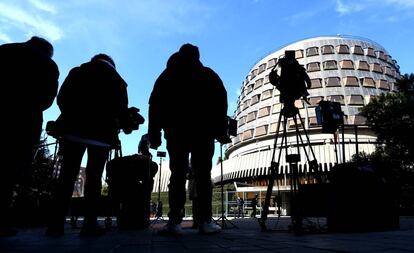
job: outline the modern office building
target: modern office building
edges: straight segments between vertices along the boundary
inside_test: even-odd
[[[232,143],[226,147],[223,164],[223,177],[225,182],[242,182],[263,190],[267,184],[267,177],[272,159],[276,128],[282,106],[279,100],[279,92],[269,81],[269,73],[279,59],[283,57],[286,50],[294,50],[296,59],[306,70],[311,80],[312,86],[309,90],[310,106],[300,100],[296,100],[296,105],[303,120],[303,125],[298,121],[300,130],[303,126],[307,131],[311,146],[306,147],[308,155],[311,147],[315,154],[319,167],[323,171],[329,171],[334,164],[349,160],[357,151],[371,153],[375,148],[376,136],[365,123],[365,119],[358,115],[360,108],[382,93],[396,91],[395,82],[400,78],[399,67],[388,51],[377,43],[364,38],[344,36],[323,36],[298,41],[283,47],[261,59],[251,68],[241,86],[241,93],[237,102],[237,108],[234,117],[238,122],[237,136],[232,138]],[[344,121],[347,126],[343,135],[323,134],[317,122],[315,108],[321,100],[340,102],[344,116]],[[290,169],[285,160],[285,152],[281,153],[280,173],[284,176],[279,183],[281,188],[286,190],[290,188],[288,176]],[[295,125],[291,117],[287,123],[287,142],[289,151],[296,152],[296,142]],[[309,172],[309,168],[304,150],[300,149],[299,172],[304,175]],[[220,164],[213,169],[213,179],[215,183],[220,182]],[[300,183],[311,183],[309,177],[303,176]],[[306,138],[301,130],[301,136],[307,144]],[[358,125],[356,133],[355,129],[354,125]],[[276,151],[278,155],[279,144]]]

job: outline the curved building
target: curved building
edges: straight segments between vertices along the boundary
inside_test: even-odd
[[[298,107],[310,140],[310,145],[314,151],[321,171],[328,171],[334,164],[343,162],[343,158],[348,161],[356,151],[370,153],[375,149],[376,136],[365,124],[365,119],[358,115],[360,108],[369,103],[372,98],[384,92],[391,92],[396,89],[395,82],[400,76],[398,64],[381,45],[367,39],[347,36],[326,36],[310,38],[296,42],[283,47],[260,60],[252,67],[242,85],[234,117],[238,122],[238,134],[226,148],[223,164],[223,177],[225,182],[239,182],[248,183],[255,186],[265,186],[267,182],[266,177],[268,173],[272,157],[276,129],[282,105],[279,101],[279,92],[269,81],[269,72],[276,63],[278,59],[284,56],[285,50],[294,50],[296,58],[300,64],[304,66],[311,80],[312,86],[309,90],[310,105],[305,104],[302,100],[296,100],[296,106]],[[317,123],[315,109],[321,99],[339,102],[344,113],[344,122],[348,125],[345,129],[344,133],[340,132],[339,138],[335,138],[333,134],[321,134],[321,127]],[[296,149],[295,125],[291,117],[287,123],[287,141],[289,149]],[[282,151],[280,173],[282,179],[279,184],[287,190],[289,186],[289,180],[285,177],[289,172],[289,167]],[[307,160],[301,148],[300,153],[299,172],[304,176],[309,172]],[[215,183],[220,182],[220,163],[212,170],[212,176]],[[305,176],[301,178],[301,183],[307,183],[311,178]],[[306,144],[306,137],[302,136]],[[311,151],[308,145],[307,152]]]

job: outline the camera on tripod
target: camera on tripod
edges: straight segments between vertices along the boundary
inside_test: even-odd
[[[322,133],[335,133],[340,125],[342,125],[344,122],[343,118],[344,114],[341,109],[341,105],[339,102],[325,101],[320,101],[318,106],[315,109],[318,125],[322,125]]]
[[[304,67],[299,64],[295,57],[295,50],[286,50],[284,57],[279,59],[269,74],[269,79],[270,83],[276,87],[280,92],[280,102],[284,104],[285,110],[291,114],[295,112],[296,107],[294,105],[295,100],[302,98],[308,103],[307,97],[309,94],[306,90],[311,87],[311,83],[310,79],[305,70]],[[280,75],[278,74],[277,69],[278,65],[280,68]]]

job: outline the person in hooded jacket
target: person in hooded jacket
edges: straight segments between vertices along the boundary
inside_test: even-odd
[[[198,48],[190,44],[183,44],[180,49],[169,58],[166,68],[157,79],[149,100],[149,142],[151,148],[158,148],[161,144],[161,130],[163,130],[170,161],[171,175],[169,185],[169,220],[167,226],[160,232],[176,235],[182,234],[181,224],[182,218],[182,212],[186,199],[186,193],[185,184],[189,158],[191,153],[191,162],[194,174],[194,179],[197,185],[197,197],[203,200],[198,204],[199,216],[199,232],[204,233],[216,233],[222,229],[212,222],[212,188],[211,177],[212,159],[214,152],[214,139],[222,140],[227,134],[227,93],[219,76],[211,69],[202,65]]]
[[[88,158],[86,168],[86,177],[84,193],[85,199],[85,215],[81,235],[87,236],[100,235],[104,233],[104,229],[97,224],[97,217],[99,213],[99,202],[101,194],[101,179],[105,164],[108,158],[110,150],[119,147],[118,132],[123,128],[125,133],[129,133],[125,122],[128,112],[127,84],[116,70],[114,62],[111,57],[105,54],[97,54],[90,61],[72,69],[66,78],[59,91],[57,98],[57,103],[62,113],[56,121],[56,127],[60,137],[60,145],[62,156],[62,162],[56,190],[54,194],[54,204],[52,210],[50,224],[45,234],[52,236],[61,236],[64,232],[65,216],[68,210],[75,182],[79,172],[83,155],[87,150]]]

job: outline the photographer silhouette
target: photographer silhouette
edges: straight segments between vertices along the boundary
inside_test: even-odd
[[[295,57],[295,51],[291,50],[285,50],[285,58],[280,58],[276,65],[274,66],[269,75],[269,80],[280,92],[280,102],[283,103],[287,112],[293,112],[294,108],[295,108],[294,104],[295,100],[299,99],[302,97],[305,102],[309,104],[307,96],[309,95],[307,89],[311,88],[311,82],[309,77],[306,72],[305,68],[299,64]],[[278,65],[280,68],[280,76],[278,75],[276,69]]]
[[[99,235],[104,232],[103,228],[99,227],[97,221],[99,202],[101,195],[101,178],[110,150],[120,146],[118,135],[121,128],[127,134],[138,128],[138,124],[143,122],[143,118],[138,113],[138,108],[128,108],[127,85],[116,70],[114,62],[111,57],[105,54],[97,54],[89,61],[71,70],[62,85],[57,98],[57,103],[61,111],[61,114],[54,125],[59,129],[61,152],[63,156],[58,182],[54,196],[54,201],[51,216],[51,220],[46,234],[52,236],[63,236],[65,216],[70,204],[74,183],[78,175],[83,155],[87,150],[88,158],[86,169],[85,196],[86,212],[81,235]]]

